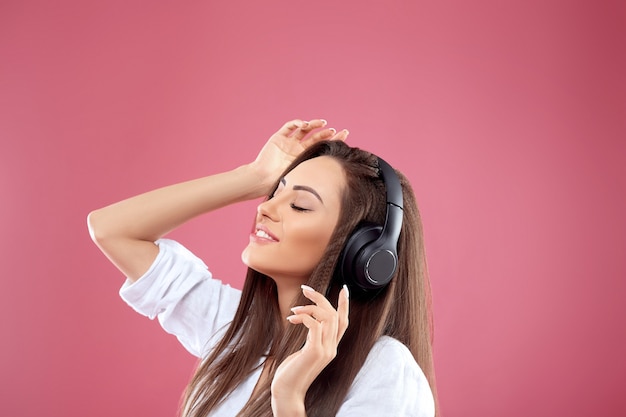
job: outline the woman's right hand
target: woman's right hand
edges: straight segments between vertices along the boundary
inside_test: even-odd
[[[326,128],[327,121],[320,119],[315,119],[307,122],[297,119],[285,123],[276,133],[272,135],[263,147],[255,160],[250,165],[260,180],[267,192],[279,176],[300,153],[308,147],[320,141],[329,140],[345,140],[350,132],[344,129],[338,132],[332,128]]]

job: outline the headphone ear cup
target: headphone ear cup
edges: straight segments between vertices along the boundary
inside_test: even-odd
[[[344,282],[350,286],[356,286],[364,290],[372,289],[372,285],[366,279],[367,259],[360,255],[367,249],[367,246],[376,241],[380,236],[383,230],[382,226],[371,223],[364,223],[357,227],[350,236],[346,242],[341,259],[341,274]]]

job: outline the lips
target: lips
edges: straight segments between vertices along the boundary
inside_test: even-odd
[[[270,241],[276,242],[280,241],[279,240],[274,234],[273,235],[269,229],[261,224],[257,224],[255,230],[254,235],[258,238]]]

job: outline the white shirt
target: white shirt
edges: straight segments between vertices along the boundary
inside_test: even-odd
[[[160,252],[146,273],[134,283],[127,279],[120,291],[121,297],[139,313],[153,319],[157,316],[162,327],[169,333],[174,334],[188,351],[198,357],[204,357],[222,336],[233,318],[242,292],[213,278],[206,265],[197,257],[177,242],[165,238],[156,242]],[[384,335],[376,342],[355,379],[338,413],[338,417],[388,416],[399,417],[434,417],[434,400],[427,380],[407,347],[397,340]],[[249,399],[261,373],[260,368],[240,384],[211,416],[222,417],[231,417],[236,415]]]

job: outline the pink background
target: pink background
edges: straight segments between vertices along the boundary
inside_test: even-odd
[[[323,117],[338,128],[349,127],[351,144],[379,153],[411,178],[422,210],[435,304],[437,377],[443,416],[614,416],[626,414],[625,260],[626,163],[626,10],[622,1],[378,1],[186,1],[29,2],[4,0],[0,5],[0,258],[3,272],[0,296],[0,416],[172,416],[196,361],[154,323],[137,315],[117,297],[122,278],[90,241],[85,222],[88,211],[151,188],[232,168],[251,160],[267,137],[287,119]],[[256,202],[250,202],[206,216],[173,233],[206,261],[217,276],[240,287],[244,269],[239,260]]]

